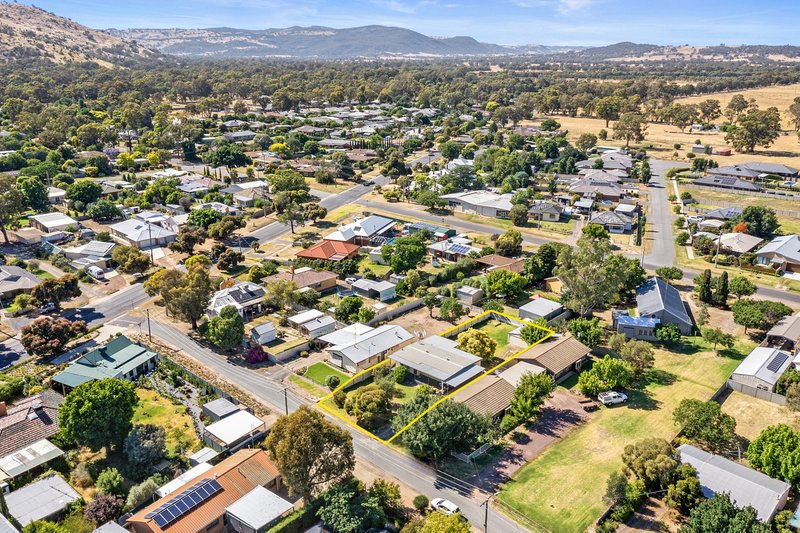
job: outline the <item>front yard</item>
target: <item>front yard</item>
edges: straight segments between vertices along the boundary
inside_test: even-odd
[[[338,377],[341,383],[343,383],[351,377],[323,362],[317,362],[310,366],[303,375],[310,380],[320,385],[325,386],[327,377],[332,375]]]
[[[722,356],[716,356],[701,338],[690,338],[680,349],[669,351],[661,349],[656,350],[655,368],[648,373],[645,387],[628,393],[631,400],[627,406],[602,408],[577,429],[551,447],[519,471],[505,486],[499,498],[502,502],[538,522],[548,524],[553,532],[583,531],[592,525],[606,507],[602,502],[606,480],[610,474],[621,467],[621,454],[624,446],[645,438],[657,437],[671,440],[678,431],[672,420],[672,412],[683,398],[708,400],[725,381],[742,358],[753,348],[752,344],[740,343]]]

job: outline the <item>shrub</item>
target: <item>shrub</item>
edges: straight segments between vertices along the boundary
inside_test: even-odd
[[[394,370],[394,379],[397,384],[401,384],[404,383],[407,377],[407,368],[402,365],[398,365]]]
[[[333,400],[337,407],[344,408],[345,402],[346,404],[347,394],[342,390],[337,390],[333,395]]]
[[[148,479],[132,487],[126,499],[126,508],[132,510],[151,500],[152,496],[159,487],[159,484],[152,478],[148,478]]]
[[[94,523],[99,526],[115,519],[121,515],[123,504],[122,500],[111,494],[104,494],[98,496],[86,506],[84,513],[85,519]]]
[[[325,378],[325,383],[328,388],[332,390],[339,386],[340,382],[340,378],[338,376],[334,375],[330,375]]]
[[[123,487],[124,481],[123,477],[116,468],[107,468],[100,473],[96,481],[96,485],[100,494],[122,495],[124,491]]]
[[[676,238],[675,240],[678,245],[683,246],[687,244],[690,236],[688,232],[682,231],[684,232],[679,233]]]
[[[420,495],[415,496],[413,500],[413,505],[416,510],[421,513],[427,509],[429,505],[429,499],[424,495]]]
[[[71,484],[79,488],[87,488],[92,486],[93,482],[87,463],[82,462],[78,463],[70,475],[70,480]]]
[[[261,363],[267,360],[267,354],[261,346],[253,346],[248,349],[246,356],[246,361],[250,364],[256,364]]]

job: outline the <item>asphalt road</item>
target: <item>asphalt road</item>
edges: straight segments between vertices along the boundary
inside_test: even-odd
[[[650,195],[650,209],[647,214],[647,224],[650,228],[654,239],[653,246],[650,252],[645,258],[645,264],[661,266],[674,264],[676,258],[675,254],[672,215],[671,209],[668,199],[669,194],[668,190],[669,184],[664,174],[671,168],[682,167],[689,167],[684,163],[654,159],[650,159],[650,164],[652,176],[648,188]]]
[[[96,299],[86,306],[65,312],[64,316],[71,320],[84,320],[89,328],[104,324],[147,302],[151,297],[146,294],[142,283],[136,283],[103,298]]]
[[[484,502],[489,495],[460,480],[434,470],[410,456],[399,452],[389,447],[334,418],[329,417],[352,434],[355,453],[358,460],[369,463],[430,498],[443,497],[456,503],[473,526],[482,527],[484,519]],[[291,393],[281,384],[264,375],[233,363],[222,356],[198,344],[184,333],[170,325],[156,320],[151,320],[152,334],[187,353],[204,365],[270,405],[276,413],[283,413],[286,408],[290,411],[311,403]],[[487,531],[507,533],[530,531],[490,507]],[[141,322],[140,317],[121,317],[119,322],[129,324]],[[146,324],[141,324],[142,329],[146,332]]]

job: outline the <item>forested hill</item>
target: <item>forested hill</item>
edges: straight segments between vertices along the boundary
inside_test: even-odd
[[[106,33],[92,29],[35,7],[14,3],[0,2],[0,60],[19,60],[46,59],[57,63],[80,62],[94,62],[104,66],[118,66],[131,64],[140,60],[160,56],[160,54]]]
[[[533,47],[515,48],[480,42],[470,37],[433,38],[411,30],[397,27],[372,25],[360,27],[339,29],[320,26],[257,30],[248,30],[228,28],[188,29],[147,29],[109,30],[109,34],[170,54],[180,56],[215,58],[287,57],[298,58],[323,58],[336,59],[366,57],[433,57],[507,55],[522,53],[547,53],[560,52],[571,49],[566,47]]]

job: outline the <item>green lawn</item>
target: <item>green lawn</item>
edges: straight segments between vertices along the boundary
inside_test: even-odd
[[[715,356],[703,339],[691,338],[679,351],[656,350],[656,367],[648,375],[648,384],[641,390],[629,392],[631,400],[627,406],[602,408],[585,423],[524,467],[505,486],[500,496],[501,501],[534,520],[547,525],[554,533],[584,531],[599,517],[605,507],[602,501],[607,477],[622,466],[620,458],[624,446],[644,438],[657,437],[671,440],[679,429],[672,422],[672,412],[683,398],[709,399],[754,345],[741,343],[723,356]]]
[[[293,383],[313,396],[319,398],[326,396],[329,392],[327,389],[320,387],[313,383],[308,380],[294,374],[291,374],[288,378],[289,381]]]
[[[191,417],[186,412],[186,408],[181,404],[174,403],[169,399],[152,390],[139,388],[136,392],[139,399],[139,404],[134,414],[133,424],[153,424],[164,428],[166,433],[166,445],[169,453],[173,455],[199,449],[200,441],[195,431]]]
[[[325,387],[325,382],[328,376],[333,375],[338,376],[341,384],[342,383],[349,379],[349,376],[323,362],[318,362],[308,367],[304,375],[304,376],[314,382]]]
[[[49,272],[48,272],[40,268],[34,271],[30,271],[42,280],[54,279],[56,277]]]
[[[478,329],[488,334],[497,344],[495,355],[499,357],[505,352],[508,344],[508,333],[516,328],[516,326],[495,320],[489,320],[474,327]]]

